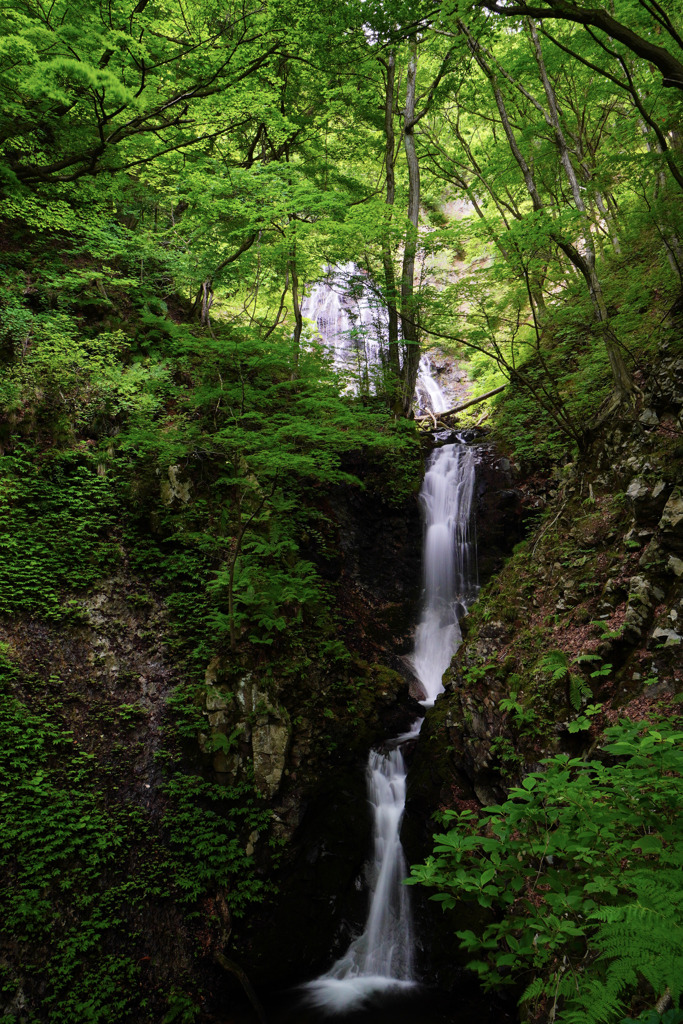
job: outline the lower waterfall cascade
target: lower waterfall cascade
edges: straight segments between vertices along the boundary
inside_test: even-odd
[[[364,928],[327,972],[302,987],[304,1003],[327,1014],[343,1014],[367,1007],[375,997],[415,989],[418,984],[413,964],[414,940],[409,888],[404,885],[407,869],[400,838],[406,793],[406,769],[401,747],[418,737],[423,719],[419,717],[408,732],[391,739],[379,750],[371,749],[366,769],[367,791],[373,818],[373,849],[365,869],[369,908]],[[420,496],[424,519],[423,569],[424,585],[421,615],[416,629],[414,648],[408,660],[422,694],[421,704],[430,708],[443,688],[441,680],[461,640],[459,621],[478,593],[475,535],[471,526],[477,461],[477,453],[459,436],[455,442],[442,445],[430,454]],[[421,376],[432,407],[437,413],[445,408],[445,397],[432,375],[429,361],[423,358]]]
[[[412,922],[408,889],[403,884],[407,869],[400,838],[400,826],[405,805],[406,787],[406,769],[400,746],[405,737],[399,737],[387,753],[371,750],[366,771],[368,796],[373,812],[374,849],[366,869],[370,897],[368,915],[363,933],[352,942],[347,950],[323,976],[305,985],[306,1002],[329,1012],[344,1012],[361,1006],[371,995],[402,987],[411,987],[414,983],[412,958],[413,950]]]

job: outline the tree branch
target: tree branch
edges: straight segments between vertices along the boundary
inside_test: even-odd
[[[662,76],[664,86],[683,90],[683,62],[674,57],[668,50],[651,42],[614,18],[606,10],[599,8],[581,8],[569,0],[548,0],[545,5],[530,4],[522,1],[504,5],[493,0],[477,0],[477,6],[507,18],[514,17],[529,17],[539,19],[556,19],[567,20],[597,28],[625,46],[639,57],[653,64]]]

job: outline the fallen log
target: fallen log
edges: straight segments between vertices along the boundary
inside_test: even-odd
[[[507,385],[502,385],[486,393],[461,404],[449,410],[438,413],[439,419],[453,415],[481,402],[501,392]],[[415,422],[424,422],[430,419],[434,419],[433,414],[429,414],[415,417]]]

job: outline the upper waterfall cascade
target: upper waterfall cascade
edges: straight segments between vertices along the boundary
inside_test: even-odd
[[[301,307],[302,315],[313,322],[324,343],[331,351],[337,368],[350,375],[349,389],[353,391],[362,383],[372,390],[375,376],[382,370],[381,337],[386,327],[386,311],[371,289],[369,280],[353,263],[330,269],[326,279],[313,285],[309,293],[304,297]]]
[[[403,883],[408,873],[399,835],[405,806],[406,770],[401,747],[418,736],[423,719],[418,718],[410,731],[391,740],[383,751],[371,750],[366,771],[368,799],[373,815],[373,850],[365,868],[369,899],[368,912],[364,930],[325,974],[304,986],[306,1002],[330,1014],[356,1010],[379,993],[415,986],[413,927],[409,891]],[[461,639],[459,620],[477,593],[475,536],[470,526],[475,485],[476,452],[463,443],[447,444],[431,453],[420,495],[424,516],[424,593],[413,653],[409,660],[424,696],[422,704],[430,707],[443,689],[441,679]],[[328,320],[318,315],[316,321],[325,341],[337,346],[340,318],[337,303],[320,284],[314,292],[316,310],[330,310]],[[446,398],[433,376],[430,361],[424,356],[420,365],[420,382],[435,413],[447,408]],[[326,324],[332,324],[332,335],[326,335]]]
[[[348,378],[347,390],[352,393],[362,387],[373,393],[384,366],[382,338],[387,332],[388,318],[386,310],[366,274],[353,264],[349,263],[329,270],[327,278],[313,285],[301,302],[302,315],[313,323],[324,344],[332,354],[337,369]],[[433,369],[428,355],[422,355],[419,366],[415,396],[418,414],[430,407],[435,414],[444,411],[450,406],[433,375]]]

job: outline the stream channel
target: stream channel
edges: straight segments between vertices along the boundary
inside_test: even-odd
[[[418,717],[408,732],[388,739],[379,749],[371,749],[366,768],[367,795],[373,822],[372,850],[364,871],[369,903],[364,929],[326,972],[280,1001],[274,1018],[280,1024],[344,1024],[348,1021],[360,1024],[471,1024],[504,1019],[487,1013],[479,990],[462,991],[455,1006],[452,994],[438,993],[421,984],[415,968],[415,930],[411,906],[411,888],[403,884],[408,872],[400,837],[406,794],[406,770],[403,748],[417,739],[424,718]],[[435,449],[429,456],[420,495],[424,521],[422,606],[409,665],[422,691],[422,707],[430,708],[443,689],[441,680],[461,640],[459,622],[478,593],[476,538],[473,523],[477,449],[457,434],[454,441]],[[336,271],[336,283],[316,285],[302,307],[304,315],[316,324],[338,367],[349,372],[348,390],[355,390],[354,379],[371,388],[373,374],[380,370],[378,336],[384,312],[358,283],[358,272],[349,267]],[[448,408],[448,401],[433,375],[429,359],[422,357],[418,383],[418,401],[438,414]],[[344,286],[350,276],[357,280],[349,295]]]

